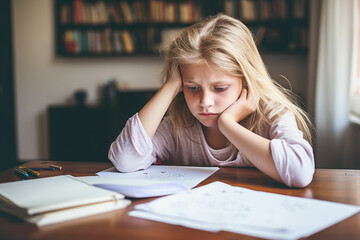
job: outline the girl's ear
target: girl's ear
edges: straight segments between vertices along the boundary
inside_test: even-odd
[[[181,90],[180,88],[179,92],[183,92],[183,78],[181,72],[180,65],[178,65],[177,69],[179,73],[181,80],[182,84],[181,85]]]
[[[248,90],[248,85],[246,80],[243,76],[241,82],[242,80],[242,88],[246,88],[244,89]]]
[[[180,75],[182,82],[183,80],[181,70],[180,65],[178,65],[177,69]]]

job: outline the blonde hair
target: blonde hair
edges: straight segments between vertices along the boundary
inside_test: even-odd
[[[311,132],[313,125],[306,112],[299,107],[293,102],[297,100],[295,95],[275,82],[270,76],[264,64],[256,46],[251,31],[240,21],[228,16],[219,14],[202,20],[186,29],[176,38],[171,42],[165,51],[164,57],[165,61],[163,74],[165,80],[170,79],[181,64],[212,63],[221,70],[233,76],[239,77],[242,81],[244,87],[249,86],[258,102],[256,111],[239,123],[251,131],[258,133],[265,124],[270,125],[280,116],[288,111],[292,112],[296,119],[298,127],[303,133],[306,140],[312,145]],[[174,99],[169,108],[168,113],[174,125],[178,137],[182,137],[182,128],[187,128],[192,126],[196,120],[188,108],[182,91]]]

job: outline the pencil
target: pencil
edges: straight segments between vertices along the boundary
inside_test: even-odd
[[[50,167],[52,167],[58,170],[61,170],[63,168],[60,166],[54,165],[50,165]]]
[[[19,175],[20,175],[25,178],[29,177],[29,174],[23,170],[19,168],[17,168],[16,170],[15,168],[15,173]]]
[[[40,173],[38,172],[23,166],[20,166],[19,169],[23,170],[28,173],[36,177],[40,176]]]

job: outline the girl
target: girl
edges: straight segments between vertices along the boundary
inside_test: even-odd
[[[286,90],[276,85],[269,75],[256,47],[251,33],[247,27],[239,21],[228,16],[220,14],[206,19],[186,29],[180,36],[173,40],[166,51],[164,73],[166,80],[154,97],[136,114],[128,120],[124,128],[118,137],[112,144],[109,151],[109,158],[117,169],[122,172],[129,172],[147,168],[158,159],[164,163],[176,165],[217,166],[232,166],[241,167],[254,166],[272,178],[289,186],[296,187],[305,187],[311,182],[314,171],[314,159],[311,145],[310,120],[304,112],[287,98]],[[167,111],[169,115],[162,119]]]

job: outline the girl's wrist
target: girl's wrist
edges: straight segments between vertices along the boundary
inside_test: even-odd
[[[233,115],[228,114],[224,113],[226,114],[221,114],[218,119],[218,126],[221,132],[222,130],[222,129],[226,128],[226,126],[232,123],[234,123],[238,124],[238,123],[234,117],[231,116]]]
[[[180,81],[174,79],[166,81],[164,85],[166,85],[176,93],[176,94],[181,90],[182,86],[181,81]]]
[[[164,88],[168,91],[173,93],[173,97],[175,97],[181,89],[181,85],[180,85],[175,81],[166,81],[163,86],[163,88]]]

